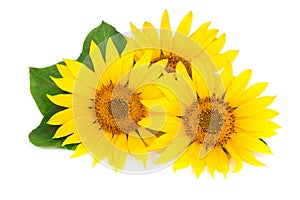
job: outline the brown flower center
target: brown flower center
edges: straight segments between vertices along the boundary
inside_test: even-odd
[[[205,143],[206,146],[213,147],[217,146],[221,147],[225,145],[230,138],[230,135],[235,132],[234,127],[235,117],[233,113],[234,109],[227,103],[221,98],[217,98],[215,96],[202,99],[198,99],[198,101],[194,102],[190,107],[186,109],[183,119],[183,123],[185,127],[186,134],[192,138],[193,142],[197,142],[201,144]]]
[[[95,112],[100,128],[107,132],[114,134],[119,134],[132,132],[138,128],[137,124],[140,120],[148,115],[148,111],[144,105],[140,101],[140,94],[137,93],[125,86],[119,85],[115,85],[111,83],[106,86],[102,86],[101,89],[97,90],[95,96],[94,102],[95,106]]]
[[[191,76],[192,73],[191,68],[191,63],[187,60],[182,57],[171,52],[167,55],[166,55],[162,53],[161,54],[160,56],[152,60],[151,63],[155,63],[159,61],[164,59],[168,59],[168,63],[166,69],[169,72],[174,72],[176,68],[176,66],[179,61],[183,63],[186,68],[189,75]]]

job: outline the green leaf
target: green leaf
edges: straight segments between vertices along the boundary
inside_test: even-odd
[[[64,109],[64,108],[56,106],[52,106],[45,114],[45,115],[39,126],[35,129],[29,134],[29,139],[31,143],[37,146],[44,147],[61,147],[61,146],[63,142],[66,138],[64,138],[52,139],[56,131],[59,127],[60,126],[55,126],[47,124],[47,122],[51,117],[54,114]],[[71,145],[67,145],[63,148],[74,150],[78,144],[72,144]]]
[[[94,41],[99,47],[104,58],[105,56],[105,52],[107,41],[110,37],[111,37],[118,50],[121,55],[122,50],[123,51],[126,44],[126,40],[123,35],[122,35],[112,26],[103,21],[102,22],[102,23],[88,34],[84,42],[82,52],[77,60],[84,63],[86,66],[93,70],[93,66],[91,60],[89,56],[89,50],[91,42],[92,41]]]
[[[53,104],[46,96],[46,94],[50,94],[53,95],[61,93],[65,93],[63,91],[58,88],[50,78],[50,75],[54,77],[61,77],[55,66],[55,65],[52,66],[44,68],[29,68],[30,78],[30,90],[33,97],[40,111],[43,115],[49,110],[49,108],[53,106]]]

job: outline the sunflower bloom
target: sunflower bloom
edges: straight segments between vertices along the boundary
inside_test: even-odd
[[[192,73],[191,68],[194,57],[201,57],[202,62],[213,64],[215,72],[216,71],[233,62],[237,55],[238,51],[236,50],[230,50],[223,53],[220,53],[226,41],[226,35],[223,34],[217,38],[218,30],[216,29],[209,29],[210,22],[202,24],[194,33],[190,34],[193,15],[190,11],[182,20],[175,32],[172,31],[167,10],[165,10],[162,16],[160,29],[159,30],[159,35],[158,32],[151,23],[145,22],[141,31],[131,23],[131,27],[133,38],[136,43],[137,48],[141,49],[135,53],[136,61],[140,59],[144,53],[145,49],[153,49],[153,54],[151,62],[154,63],[163,59],[168,59],[167,70],[171,72],[175,71],[175,67],[179,61],[183,63],[187,70],[189,75]]]
[[[179,62],[176,67],[176,80],[170,75],[164,75],[165,82],[168,81],[170,85],[178,96],[183,96],[183,90],[178,87],[183,85],[185,98],[180,99],[181,102],[182,112],[177,111],[181,119],[181,126],[177,133],[170,133],[156,139],[148,148],[150,150],[165,149],[157,163],[162,163],[176,158],[174,165],[174,171],[191,166],[197,178],[206,168],[213,177],[216,170],[226,176],[230,168],[230,163],[233,163],[234,167],[233,172],[237,172],[242,169],[243,161],[249,164],[257,166],[265,165],[254,156],[258,153],[271,154],[271,150],[264,141],[263,138],[269,138],[275,134],[275,129],[280,127],[270,120],[279,113],[274,110],[266,108],[274,101],[275,97],[269,96],[258,96],[265,90],[267,83],[263,82],[257,83],[247,88],[251,75],[251,70],[246,70],[237,76],[233,76],[231,66],[227,67],[219,74],[213,74],[208,78],[204,78],[202,74],[196,68],[192,67],[192,79],[189,75],[183,63]]]
[[[64,60],[65,65],[57,65],[58,70],[63,78],[57,78],[51,77],[55,84],[60,88],[69,93],[65,94],[59,94],[54,96],[48,95],[48,98],[55,104],[67,108],[53,115],[48,122],[48,124],[55,125],[60,125],[53,138],[59,138],[68,136],[62,145],[73,144],[79,144],[74,152],[73,157],[77,157],[90,152],[94,159],[94,165],[106,158],[109,164],[116,170],[123,170],[128,154],[139,160],[145,167],[148,157],[148,153],[146,147],[154,141],[156,137],[157,131],[145,128],[139,124],[149,122],[151,117],[155,117],[160,120],[165,118],[156,112],[153,112],[144,105],[143,102],[160,101],[164,102],[164,97],[160,91],[150,84],[159,78],[167,63],[167,60],[163,60],[158,63],[150,65],[152,55],[151,51],[146,52],[138,62],[134,63],[134,53],[129,42],[121,56],[119,54],[111,39],[109,38],[106,49],[106,56],[103,57],[99,48],[94,42],[91,43],[89,55],[93,64],[93,71],[82,63],[72,60]]]

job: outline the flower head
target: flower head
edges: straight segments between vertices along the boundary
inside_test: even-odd
[[[158,101],[164,98],[162,94],[152,83],[159,78],[166,65],[167,60],[163,60],[155,64],[151,64],[151,51],[146,52],[140,60],[134,63],[134,54],[129,41],[121,56],[118,52],[111,39],[108,39],[105,57],[103,57],[99,47],[92,41],[89,55],[93,64],[93,71],[82,63],[71,60],[64,60],[65,65],[57,65],[57,68],[62,76],[62,78],[51,78],[57,86],[68,93],[47,97],[55,104],[66,107],[66,109],[53,115],[47,123],[61,126],[55,133],[54,138],[59,138],[68,136],[63,145],[75,143],[79,143],[73,156],[78,156],[90,152],[94,158],[96,163],[106,158],[111,166],[117,170],[123,170],[128,154],[129,154],[141,161],[145,167],[148,157],[148,153],[146,147],[156,138],[157,130],[146,129],[139,124],[145,121],[150,121],[150,117],[164,118],[158,113],[154,113],[147,107],[143,103],[143,101]]]
[[[196,31],[191,34],[190,33],[193,15],[190,11],[182,20],[177,29],[173,32],[170,25],[169,15],[166,9],[162,16],[160,29],[158,31],[150,22],[145,22],[141,31],[131,23],[131,29],[136,46],[141,49],[135,53],[136,60],[140,59],[146,49],[152,49],[153,51],[151,62],[154,63],[163,59],[167,59],[168,61],[166,70],[173,72],[176,66],[179,61],[183,63],[187,70],[189,75],[192,73],[191,68],[193,61],[196,57],[204,63],[208,63],[215,68],[214,70],[216,71],[229,64],[236,58],[238,51],[236,50],[231,50],[221,53],[221,52],[226,40],[225,33],[218,37],[217,38],[218,30],[216,29],[208,29],[210,23],[205,23],[199,27]]]
[[[181,126],[177,133],[165,134],[163,138],[159,138],[147,148],[152,150],[164,148],[164,152],[157,162],[160,163],[177,158],[174,164],[174,170],[185,168],[191,165],[195,174],[198,177],[206,167],[213,177],[216,170],[223,173],[225,177],[230,168],[230,162],[234,163],[234,172],[240,171],[242,167],[243,161],[256,166],[265,165],[256,159],[256,153],[260,153],[271,154],[271,150],[263,139],[273,136],[275,129],[280,127],[270,120],[279,113],[274,110],[266,108],[274,101],[275,97],[269,96],[259,96],[265,89],[267,85],[265,82],[257,83],[247,88],[251,75],[251,70],[247,70],[238,75],[237,77],[233,76],[231,67],[227,67],[219,74],[213,74],[204,76],[196,68],[192,67],[192,77],[189,76],[187,71],[182,63],[178,63],[176,67],[176,80],[173,76],[165,74],[165,79],[169,82],[173,82],[170,85],[178,96],[183,96],[186,98],[180,98],[183,112],[177,114],[181,120]],[[179,90],[177,85],[185,85],[185,91]]]

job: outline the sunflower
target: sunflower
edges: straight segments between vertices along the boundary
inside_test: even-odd
[[[145,167],[148,157],[148,153],[146,148],[156,137],[157,131],[149,129],[139,125],[151,121],[150,117],[155,117],[162,121],[165,119],[163,114],[158,112],[154,112],[144,105],[142,101],[158,101],[165,102],[163,95],[152,83],[161,76],[162,72],[167,64],[167,60],[163,60],[155,64],[151,64],[152,51],[146,52],[138,62],[134,63],[134,54],[129,41],[121,56],[119,54],[111,39],[107,41],[106,54],[104,58],[99,48],[94,42],[91,42],[89,55],[93,64],[93,71],[82,63],[72,60],[64,60],[65,65],[57,64],[57,68],[63,78],[50,77],[58,87],[68,94],[46,95],[55,104],[67,108],[53,115],[48,122],[48,124],[55,125],[60,125],[53,138],[58,138],[67,137],[62,145],[73,144],[78,144],[72,157],[76,157],[90,152],[94,159],[94,165],[106,158],[109,164],[116,170],[123,170],[128,154],[142,162]]]
[[[214,70],[216,71],[233,62],[237,55],[238,51],[236,50],[230,50],[223,53],[220,53],[226,41],[226,35],[223,34],[217,38],[218,30],[216,29],[208,29],[210,22],[205,23],[199,27],[196,31],[190,34],[190,32],[193,14],[190,11],[182,20],[175,32],[173,34],[170,24],[168,12],[165,10],[162,16],[160,30],[159,28],[160,35],[151,23],[145,22],[141,31],[131,23],[131,28],[133,37],[135,44],[140,50],[135,53],[136,60],[138,60],[143,56],[145,49],[152,49],[153,51],[151,62],[154,63],[163,59],[167,59],[168,63],[166,69],[171,72],[175,71],[175,67],[179,61],[183,63],[187,70],[189,75],[191,76],[191,66],[195,57],[200,57],[203,63],[208,63],[215,68]]]
[[[176,67],[176,80],[169,74],[164,74],[164,82],[168,84],[177,95],[186,98],[180,98],[182,111],[177,110],[178,116],[181,120],[181,126],[176,133],[168,133],[161,137],[156,139],[148,148],[150,150],[165,149],[157,163],[162,163],[177,158],[173,165],[175,171],[179,169],[185,168],[191,165],[194,172],[197,178],[207,166],[209,172],[213,177],[216,170],[226,176],[230,168],[230,163],[234,164],[233,172],[237,172],[242,169],[243,161],[252,165],[259,166],[265,165],[258,160],[255,155],[259,153],[270,154],[272,153],[270,149],[263,138],[269,138],[275,134],[275,129],[280,127],[270,120],[279,113],[274,110],[267,108],[273,101],[275,97],[271,96],[260,96],[267,86],[267,82],[259,82],[247,88],[251,75],[251,70],[246,70],[237,76],[233,76],[231,66],[226,67],[218,74],[205,75],[205,77],[196,68],[192,67],[192,77],[190,77],[183,63],[179,62]],[[174,98],[169,95],[170,99]],[[174,104],[178,102],[173,101]]]

